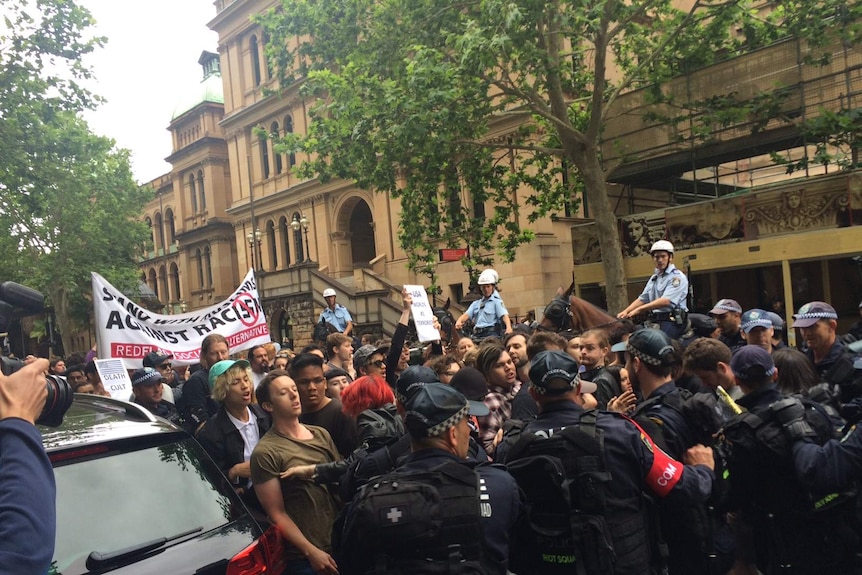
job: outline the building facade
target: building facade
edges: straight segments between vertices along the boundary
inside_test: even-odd
[[[753,121],[710,126],[708,116],[687,110],[687,117],[643,105],[644,92],[634,91],[620,98],[605,133],[604,160],[614,162],[623,153],[628,160],[610,176],[632,299],[652,272],[648,249],[652,241],[668,237],[680,247],[675,263],[692,274],[691,309],[702,310],[721,297],[734,297],[745,307],[786,307],[785,313],[813,298],[837,302],[840,313],[852,320],[862,291],[862,273],[852,259],[859,245],[860,182],[854,173],[812,164],[788,176],[787,165],[775,165],[775,153],[795,163],[816,153],[800,129],[800,123],[824,110],[853,107],[862,93],[862,56],[847,45],[836,44],[829,67],[806,65],[805,46],[790,40],[682,77],[662,87],[681,101],[704,100],[714,93],[732,92],[742,99],[773,89],[781,113],[753,131]],[[249,267],[255,269],[273,339],[305,344],[323,303],[322,290],[333,286],[356,320],[358,332],[391,333],[398,318],[400,285],[427,281],[407,270],[407,255],[398,244],[399,202],[340,181],[303,180],[290,169],[307,159],[300,154],[277,154],[268,135],[306,131],[310,104],[299,93],[299,85],[279,86],[265,59],[263,31],[248,17],[279,4],[273,0],[216,0],[216,14],[207,25],[218,33],[218,53],[202,53],[203,80],[177,108],[168,130],[173,134],[172,172],[150,183],[157,192],[145,215],[153,228],[153,239],[141,258],[142,277],[172,313],[204,306],[228,296]],[[514,320],[540,311],[559,288],[574,282],[578,294],[603,306],[604,278],[595,232],[587,211],[528,223],[529,206],[515,215],[537,234],[534,242],[519,249],[514,263],[495,265],[501,277],[501,291]],[[469,281],[459,262],[441,262],[435,271],[442,298],[464,303]],[[645,113],[668,119],[645,121]]]

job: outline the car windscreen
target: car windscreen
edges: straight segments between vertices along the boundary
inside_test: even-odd
[[[54,462],[57,487],[57,538],[51,574],[86,572],[85,564],[91,553],[106,555],[129,549],[162,538],[172,539],[180,535],[204,532],[223,525],[244,511],[237,499],[224,493],[226,482],[198,444],[190,437],[174,435],[180,440],[159,444],[114,446],[103,452],[83,452],[84,458]]]

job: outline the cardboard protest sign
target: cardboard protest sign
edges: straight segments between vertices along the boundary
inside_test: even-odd
[[[253,271],[249,270],[247,275],[234,293],[225,300],[212,306],[177,315],[162,315],[151,312],[124,295],[97,273],[92,273],[95,326],[97,331],[98,358],[122,358],[127,369],[141,368],[141,359],[151,351],[174,355],[173,363],[177,365],[190,365],[198,363],[201,344],[204,338],[211,333],[219,333],[226,338],[232,353],[270,342],[270,335],[259,297]]]

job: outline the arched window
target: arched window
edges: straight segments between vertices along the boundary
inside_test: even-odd
[[[279,220],[278,229],[279,227],[279,235],[283,242],[283,267],[286,268],[290,265],[290,259],[289,238],[287,217],[282,216]]]
[[[173,211],[170,208],[165,211],[165,223],[167,224],[168,232],[168,239],[170,244],[173,245],[176,240],[176,234],[175,219]]]
[[[294,244],[296,256],[296,260],[298,263],[304,261],[304,255],[302,234],[303,232],[302,228],[296,229],[293,234],[294,238]],[[292,220],[299,220],[301,216],[298,212],[295,212],[292,217]]]
[[[156,249],[165,249],[165,241],[164,228],[161,214],[157,213],[155,217],[155,233]]]
[[[195,261],[198,273],[198,285],[201,289],[205,287],[204,284],[203,259],[201,250],[198,248],[195,253]]]
[[[168,287],[167,280],[166,269],[164,265],[159,267],[158,278],[158,284],[159,288],[158,293],[164,294],[164,303],[167,303],[171,301],[170,293]]]
[[[197,198],[195,181],[194,174],[189,174],[189,181],[191,204],[191,210],[193,214],[198,214],[197,203]]]
[[[178,267],[176,263],[172,263],[170,266],[170,270],[169,275],[173,290],[176,301],[182,300],[182,297],[180,285],[180,280]]]
[[[265,136],[261,136],[259,139],[259,143],[261,152],[261,159],[263,174],[263,179],[269,178],[270,174],[269,154],[268,149],[268,142]]]
[[[284,118],[284,126],[285,134],[292,134],[294,131],[293,121],[291,116],[289,115]],[[296,158],[295,153],[290,152],[289,157],[289,167],[295,166],[296,162]]]
[[[150,233],[150,242],[146,242],[144,246],[144,252],[148,252],[151,246],[147,245],[151,242],[154,247],[155,243],[155,238],[153,226],[153,223],[150,217],[146,217],[145,221],[149,229]]]
[[[251,59],[253,77],[255,86],[259,86],[261,82],[261,67],[258,40],[256,35],[252,35],[249,41],[249,48]]]
[[[278,122],[273,122],[270,127],[270,131],[271,139],[273,147],[274,169],[276,174],[280,174],[283,170],[283,166],[282,155],[275,151],[275,143],[279,136],[279,127]]]
[[[207,246],[204,251],[204,257],[205,261],[204,264],[206,272],[207,282],[207,287],[213,287],[213,279],[212,266],[210,246]]]
[[[205,212],[207,208],[207,205],[205,193],[204,178],[203,171],[199,169],[197,182],[198,184],[198,189],[200,200],[200,206],[201,212]]]
[[[159,288],[155,269],[151,268],[149,272],[148,284],[158,298],[159,295]]]
[[[275,236],[275,228],[273,220],[269,220],[266,224],[266,237],[269,259],[273,270],[278,268],[277,248],[277,239]]]

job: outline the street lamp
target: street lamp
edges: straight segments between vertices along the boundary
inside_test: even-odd
[[[299,231],[300,227],[303,230],[305,238],[305,256],[304,264],[312,261],[310,257],[310,249],[308,236],[309,224],[310,223],[307,217],[303,213],[300,218],[299,214],[295,214],[290,224],[291,228],[295,231]]]
[[[262,238],[262,233],[258,228],[253,231],[249,231],[246,236],[249,247],[251,251],[252,265],[252,269],[255,269],[255,252],[258,252],[258,267],[262,268],[262,265],[260,249]]]

